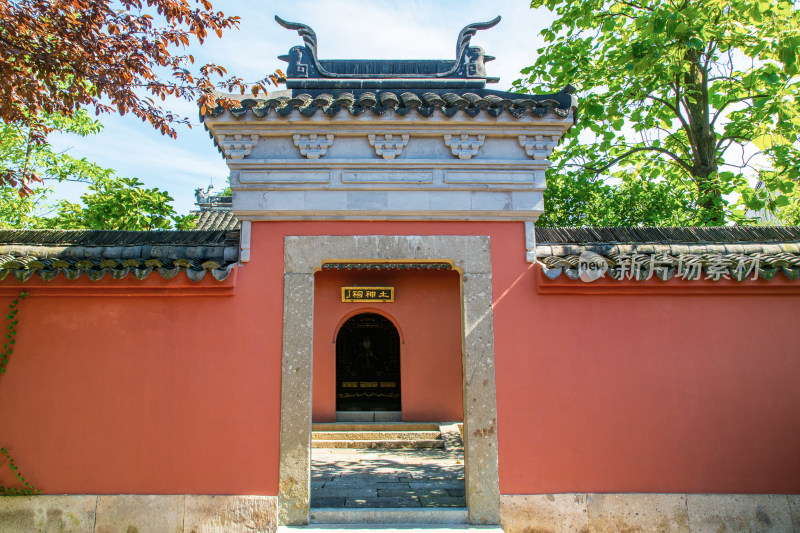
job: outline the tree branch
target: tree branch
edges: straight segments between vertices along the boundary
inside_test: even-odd
[[[761,97],[769,97],[765,94],[757,94],[744,97],[728,100],[721,105],[716,112],[710,124],[712,126],[714,125],[718,117],[721,116],[722,112],[728,105],[753,99]]]
[[[659,97],[653,96],[648,93],[645,97],[663,104],[674,113],[681,123],[684,128],[689,127],[682,115],[679,109],[669,102]]]
[[[681,111],[681,105],[683,102],[680,92],[681,87],[680,80],[680,74],[676,74],[675,81],[672,85],[673,89],[675,92],[675,100],[674,109],[676,110],[676,114],[679,118],[687,135],[687,139],[692,147],[696,146],[696,141],[689,123],[685,119]]]
[[[727,135],[729,136],[724,136],[719,139],[716,145],[716,150],[719,150],[723,142],[728,141],[734,141],[738,142],[738,140],[749,141],[752,139],[746,136],[738,135]]]
[[[667,134],[664,140],[665,142],[671,140],[677,142],[685,152],[690,153],[691,151],[689,147],[678,137],[676,133],[671,132],[657,125],[656,129],[663,132]]]
[[[601,168],[585,167],[584,168],[595,172],[598,174],[606,170],[627,157],[635,153],[646,151],[655,151],[666,155],[674,160],[687,172],[691,174],[693,169],[683,160],[671,151],[658,147],[648,146],[646,147],[640,147],[634,148],[615,158]]]

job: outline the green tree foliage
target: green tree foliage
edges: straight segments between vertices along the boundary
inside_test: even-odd
[[[546,43],[535,64],[522,71],[526,78],[515,82],[517,89],[552,92],[570,84],[577,88],[580,102],[577,123],[554,152],[554,163],[549,171],[545,213],[540,223],[559,225],[604,224],[684,224],[717,225],[730,221],[745,222],[745,208],[777,207],[779,216],[796,216],[800,173],[800,81],[798,77],[800,41],[800,15],[792,0],[589,0],[574,2],[563,0],[533,0],[531,6],[553,10],[559,17],[542,34]],[[759,175],[766,186],[760,193],[747,184]],[[738,204],[727,201],[732,197],[742,198]]]
[[[84,206],[66,201],[59,203],[57,217],[44,221],[47,226],[65,229],[155,230],[178,229],[194,229],[196,217],[189,215],[184,216],[178,215],[170,204],[174,199],[167,193],[156,188],[148,189],[136,178],[103,177],[96,180],[88,187],[88,192],[81,197]]]
[[[229,174],[226,179],[226,185],[224,189],[219,193],[223,196],[232,196],[231,181],[231,177]]]
[[[22,228],[60,227],[66,229],[115,229],[138,230],[163,229],[191,229],[194,225],[195,216],[178,216],[171,205],[172,199],[167,192],[156,189],[147,189],[137,178],[122,178],[115,176],[114,171],[64,152],[57,152],[47,140],[34,139],[28,126],[0,122],[0,171],[18,175],[36,174],[41,177],[42,186],[31,188],[29,194],[20,194],[19,188],[10,183],[0,183],[0,227]],[[102,125],[84,112],[79,112],[71,117],[52,115],[39,118],[46,122],[49,130],[82,136],[92,135],[101,131]],[[71,181],[89,184],[88,191],[82,198],[84,206],[64,201],[53,204],[54,184],[63,181]]]
[[[0,226],[20,228],[34,227],[40,224],[36,220],[48,211],[47,203],[53,192],[53,183],[63,181],[90,182],[95,179],[111,176],[113,171],[88,161],[84,158],[76,158],[66,152],[57,152],[46,139],[33,139],[36,135],[29,126],[11,123],[0,122],[0,173],[6,173],[10,175],[23,175],[34,174],[42,177],[42,186],[30,189],[30,194],[20,194],[15,184],[0,182]],[[49,130],[84,137],[100,132],[102,127],[99,122],[90,118],[86,112],[80,112],[69,118],[56,115],[44,115],[39,119]]]

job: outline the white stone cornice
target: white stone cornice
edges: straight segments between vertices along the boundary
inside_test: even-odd
[[[551,163],[547,160],[532,160],[528,158],[512,159],[499,158],[492,160],[491,168],[487,167],[486,161],[478,158],[467,160],[461,160],[453,159],[448,152],[448,159],[444,160],[433,158],[408,158],[389,160],[375,158],[371,151],[372,157],[360,159],[333,158],[330,154],[323,159],[307,160],[303,158],[247,158],[240,160],[228,160],[229,167],[233,170],[249,170],[255,168],[275,170],[296,170],[350,168],[372,168],[400,170],[405,169],[436,168],[483,169],[491,170],[498,169],[546,170]]]
[[[309,159],[318,159],[325,156],[329,147],[333,144],[334,134],[311,134],[307,135],[295,134],[292,137],[295,145],[299,148],[301,155]]]
[[[461,159],[470,159],[475,156],[483,145],[485,140],[485,134],[474,135],[464,134],[456,135],[444,134],[444,144],[449,147],[453,155]]]
[[[525,150],[526,154],[534,159],[547,159],[559,141],[561,135],[518,135],[519,145]]]
[[[207,120],[206,124],[222,148],[230,140],[259,140],[249,155],[235,158],[226,153],[233,193],[233,210],[241,220],[536,220],[542,212],[546,169],[550,164],[546,157],[533,157],[527,153],[525,144],[530,144],[531,153],[537,151],[537,141],[546,145],[556,140],[572,125],[571,117],[524,117],[518,120],[510,116],[447,117],[436,113],[428,118],[400,116],[390,110],[378,117],[366,112],[358,116],[340,113],[333,117],[318,113],[311,117],[299,116],[290,120],[273,113],[262,118],[231,119],[225,115]]]
[[[408,144],[409,138],[409,134],[373,134],[368,134],[369,144],[375,148],[376,154],[384,159],[393,159],[401,154],[404,147]]]
[[[218,137],[218,142],[226,158],[235,159],[241,159],[250,155],[252,150],[257,144],[259,140],[259,134],[247,134],[249,135],[235,134],[229,135],[220,134]]]

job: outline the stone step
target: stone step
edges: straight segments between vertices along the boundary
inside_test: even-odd
[[[312,448],[340,448],[363,449],[405,449],[444,448],[444,442],[440,439],[418,439],[414,440],[398,439],[366,440],[318,440],[316,439],[312,441]]]
[[[391,524],[394,528],[403,525],[423,525],[427,527],[436,525],[459,526],[467,526],[468,518],[468,512],[466,508],[423,508],[409,509],[387,508],[379,509],[371,508],[359,509],[327,508],[313,508],[310,512],[310,524],[314,526],[342,524],[361,525]]]
[[[436,440],[441,438],[441,433],[437,430],[435,431],[312,431],[312,439],[317,440]]]
[[[357,423],[351,422],[334,422],[330,423],[312,423],[312,431],[439,431],[439,424],[434,422],[394,422],[390,423],[382,422],[361,422]]]
[[[438,423],[317,423],[312,425],[312,448],[338,448],[387,450],[392,449],[427,449],[431,448],[444,449],[445,445]]]

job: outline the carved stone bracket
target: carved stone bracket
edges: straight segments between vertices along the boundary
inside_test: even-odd
[[[333,144],[334,134],[317,135],[319,134],[311,134],[307,135],[293,134],[294,144],[299,148],[301,155],[309,159],[318,159],[326,155],[328,148]]]
[[[241,159],[250,155],[253,148],[257,145],[259,138],[259,134],[243,135],[239,134],[229,135],[224,135],[220,134],[218,137],[220,147],[227,158],[234,159]]]
[[[455,135],[445,134],[444,139],[445,144],[451,149],[452,154],[460,159],[470,159],[476,155],[484,143],[485,135],[481,134],[473,136],[466,134]]]
[[[408,144],[409,138],[409,134],[382,134],[378,135],[374,134],[368,134],[369,144],[375,148],[376,154],[384,159],[393,159],[401,154],[404,147]]]
[[[537,135],[533,136],[519,135],[518,138],[520,146],[524,149],[527,155],[535,159],[547,159],[558,143],[560,135]]]

